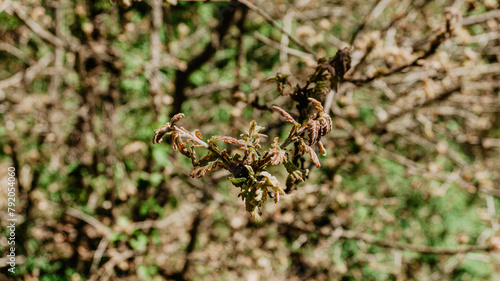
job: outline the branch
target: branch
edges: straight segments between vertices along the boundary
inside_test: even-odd
[[[81,211],[71,207],[66,207],[65,211],[67,214],[84,221],[90,225],[91,225],[105,237],[109,237],[112,233],[111,229],[98,220],[91,216]],[[49,201],[48,200],[55,209],[65,208],[60,206],[59,207],[56,203]]]
[[[500,18],[500,10],[497,9],[492,11],[477,15],[475,15],[463,18],[462,23],[463,26],[467,26],[480,23],[487,21],[491,19],[496,19]]]
[[[185,217],[190,217],[189,214],[197,211],[201,210],[202,204],[186,204],[176,211],[170,214],[166,217],[159,220],[148,220],[137,222],[135,222],[133,227],[135,230],[142,229],[140,230],[157,229],[161,229],[166,228],[170,226],[180,220],[183,221]]]
[[[306,12],[299,12],[295,11],[298,18],[314,28],[318,32],[322,33],[325,36],[326,40],[339,50],[346,48],[351,48],[351,45],[334,36],[330,32],[326,32],[321,28],[316,23],[311,20],[311,17],[307,16]],[[339,12],[340,8],[332,10],[326,9],[328,10],[315,10],[311,11],[312,15],[316,16],[320,15],[320,18],[327,17],[331,17],[335,12]],[[291,4],[290,9],[296,10]],[[339,14],[341,15],[345,14],[345,10]],[[325,14],[321,16],[322,12]]]
[[[107,248],[108,244],[109,244],[108,237],[103,237],[100,242],[97,249],[94,253],[94,256],[92,264],[90,270],[90,272],[95,272],[98,268],[100,262],[104,253]]]
[[[19,83],[24,79],[28,85],[36,76],[39,73],[43,70],[54,60],[54,56],[50,53],[43,57],[35,64],[28,68],[24,71],[19,72],[12,76],[6,79],[0,81],[0,89],[7,88],[15,85]]]
[[[471,193],[481,192],[482,193],[491,195],[500,198],[500,190],[491,188],[479,188],[471,182],[466,180],[460,176],[455,176],[455,175],[442,172],[430,172],[418,163],[398,154],[385,149],[378,147],[377,150],[377,155],[390,159],[408,168],[408,173],[412,175],[419,176],[423,177],[423,178],[454,182],[468,192]]]
[[[431,254],[450,255],[473,252],[495,252],[499,250],[495,245],[478,245],[458,246],[453,248],[449,247],[436,247],[423,245],[407,244],[400,243],[392,240],[385,240],[377,239],[375,236],[364,233],[347,230],[341,228],[337,228],[329,234],[323,235],[324,236],[331,236],[339,238],[361,240],[367,243],[379,246],[379,247],[396,249],[416,252],[424,254]],[[280,223],[280,225],[296,230],[307,233],[310,233],[314,231],[315,227],[310,225],[300,226],[284,223]]]
[[[282,33],[287,35],[292,41],[303,49],[317,60],[319,58],[317,55],[310,47],[303,43],[298,39],[294,36],[288,32],[281,26],[269,15],[261,9],[253,4],[247,0],[236,0],[239,2],[243,4],[263,17],[267,21],[276,28],[282,32]]]
[[[315,59],[314,55],[291,48],[285,45],[283,45],[264,36],[257,32],[254,32],[254,37],[259,40],[265,44],[277,49],[284,53],[296,56],[302,58],[306,58]]]
[[[190,75],[208,61],[215,53],[217,49],[221,44],[224,37],[227,33],[232,22],[237,8],[231,4],[229,8],[225,7],[222,8],[222,18],[217,29],[216,36],[212,36],[212,40],[201,53],[196,56],[187,64],[187,68],[184,70],[179,69],[176,73],[175,87],[173,107],[171,114],[171,117],[181,112],[182,105],[187,98],[185,94],[185,89],[187,86]],[[224,10],[226,8],[229,10]]]
[[[55,103],[58,98],[58,93],[62,79],[61,75],[64,63],[64,48],[59,46],[55,47],[54,55],[55,59],[54,64],[56,71],[53,72],[51,81],[50,82],[48,90],[52,103]],[[57,37],[63,37],[63,29],[62,24],[64,20],[64,15],[60,4],[56,4],[55,9],[55,32]]]
[[[162,89],[161,85],[159,68],[161,61],[161,50],[160,29],[163,23],[163,19],[162,0],[151,0],[149,4],[151,5],[152,9],[152,28],[150,38],[151,60],[148,62],[147,67],[151,73],[151,77],[149,79],[149,87],[150,93],[152,97],[153,107],[156,118],[159,116],[160,110]]]
[[[126,251],[119,253],[115,255],[96,272],[89,278],[89,281],[106,280],[108,279],[106,278],[99,278],[102,276],[113,269],[117,264],[134,256],[137,254],[136,251],[130,250],[126,250]]]
[[[24,62],[25,62],[31,65],[35,63],[35,61],[24,53],[24,52],[19,49],[11,44],[10,44],[6,42],[0,42],[0,50],[7,52],[15,56]]]
[[[11,7],[18,18],[22,20],[35,34],[49,42],[53,45],[57,47],[61,47],[67,49],[71,51],[76,52],[78,48],[78,46],[69,43],[59,38],[53,34],[46,30],[36,22],[29,17],[23,9],[17,5],[11,5]]]
[[[461,86],[459,85],[447,89],[443,89],[440,93],[438,93],[433,97],[428,98],[424,101],[420,103],[416,104],[406,104],[405,108],[401,108],[396,111],[387,117],[384,121],[379,123],[378,125],[373,128],[376,133],[383,133],[387,131],[387,127],[388,123],[401,116],[409,112],[413,112],[421,107],[425,106],[437,101],[445,99],[454,93],[461,91]]]
[[[352,239],[361,240],[367,243],[373,244],[381,247],[388,248],[393,248],[397,249],[417,252],[425,254],[432,254],[451,255],[463,253],[474,252],[480,251],[483,252],[493,252],[498,250],[495,246],[491,245],[478,245],[458,246],[454,248],[448,247],[436,247],[423,245],[405,244],[401,243],[391,240],[382,240],[378,239],[373,236],[368,234],[345,230],[342,230],[341,237],[347,239]]]
[[[379,0],[373,7],[369,14],[363,19],[363,21],[354,32],[350,43],[352,45],[358,34],[365,28],[367,24],[369,24],[375,20],[383,11],[389,5],[392,0]]]
[[[379,71],[375,72],[378,74],[366,78],[360,79],[347,79],[345,80],[358,85],[370,82],[378,78],[386,77],[399,72],[403,71],[409,67],[418,65],[420,60],[426,59],[435,53],[441,44],[447,40],[452,31],[449,25],[449,20],[446,23],[446,29],[435,36],[434,40],[431,40],[429,49],[425,52],[407,64],[395,67],[390,70],[385,72]]]

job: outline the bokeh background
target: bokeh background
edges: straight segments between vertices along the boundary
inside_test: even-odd
[[[0,211],[2,222],[0,280],[455,280],[500,280],[500,154],[500,13],[498,0],[427,0],[332,1],[328,0],[262,1],[161,1],[5,0],[0,3]],[[199,129],[204,136],[219,135],[238,136],[255,119],[270,137],[285,136],[289,128],[270,107],[275,104],[293,113],[295,106],[288,97],[280,97],[270,79],[278,72],[289,74],[294,84],[303,85],[319,57],[330,57],[345,46],[351,50],[352,66],[338,92],[328,102],[335,128],[323,139],[329,154],[320,158],[323,167],[312,169],[310,178],[276,204],[270,200],[264,207],[261,222],[252,222],[225,171],[214,171],[199,179],[188,178],[191,162],[173,150],[169,143],[151,144],[154,131],[178,111],[187,114],[180,124],[190,130]],[[7,272],[7,167],[15,167],[18,176],[16,245],[17,265],[15,276]],[[276,169],[282,183],[286,174]]]

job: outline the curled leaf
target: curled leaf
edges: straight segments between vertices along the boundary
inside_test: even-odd
[[[309,101],[313,103],[319,112],[322,112],[323,111],[323,107],[321,103],[315,99],[310,97],[311,98],[308,98]]]
[[[171,118],[170,124],[171,122],[171,126],[174,126],[176,122],[177,122],[182,118],[186,116],[183,113],[179,113],[175,115]]]
[[[321,141],[318,141],[317,144],[317,146],[321,155],[326,156],[327,153],[326,150],[323,145]]]
[[[280,114],[284,117],[286,121],[292,123],[296,125],[299,125],[289,113],[288,113],[283,109],[277,106],[272,106],[272,108],[273,108],[280,112]]]
[[[262,186],[271,188],[274,191],[275,195],[275,202],[279,202],[279,194],[283,195],[285,194],[281,187],[279,182],[276,177],[272,175],[268,172],[267,171],[263,171],[261,172],[260,172],[258,177],[263,178],[260,182],[259,182]]]
[[[319,168],[321,165],[319,161],[318,157],[315,152],[310,146],[306,145],[304,145],[304,150],[310,154],[311,160],[316,166],[317,167]]]
[[[162,142],[162,139],[165,135],[170,134],[170,130],[175,124],[177,122],[183,117],[186,116],[182,113],[178,113],[172,117],[171,121],[166,123],[165,125],[155,130],[155,134],[152,140],[153,144]]]
[[[214,136],[210,139],[213,141],[219,140],[226,143],[231,144],[235,144],[243,146],[247,146],[250,145],[246,142],[242,140],[240,140],[227,136],[223,136],[217,135],[219,136]]]
[[[339,78],[337,79],[343,79],[344,75],[348,72],[351,67],[351,53],[350,49],[346,47],[341,50],[338,50],[337,54],[328,61],[328,64],[332,65],[335,69],[335,72],[331,75]]]
[[[318,120],[320,126],[320,130],[319,134],[321,138],[322,137],[328,134],[332,131],[333,123],[332,125],[332,120],[329,115],[323,112],[323,113],[319,119]]]
[[[297,181],[304,182],[306,177],[308,176],[309,170],[305,169],[300,169],[294,165],[292,161],[288,161],[284,163],[284,164],[289,175],[293,180],[293,182]]]
[[[277,73],[275,77],[268,79],[276,81],[277,87],[277,91],[282,95],[286,95],[285,90],[286,86],[291,87],[291,85],[288,79],[288,75],[279,73]]]
[[[319,133],[321,126],[320,128],[319,122],[318,122],[315,120],[310,120],[306,125],[306,127],[309,131],[309,145],[311,145],[315,143],[319,138]]]
[[[221,150],[221,154],[223,158],[227,161],[229,161],[230,157],[226,149],[225,148],[222,152]]]
[[[290,194],[296,187],[295,183],[296,181],[291,174],[287,177],[286,183],[286,187],[285,192],[286,194]]]
[[[152,144],[160,143],[162,142],[162,138],[167,134],[170,128],[170,123],[167,122],[165,125],[155,130],[155,134],[152,141],[154,143]]]
[[[202,140],[202,136],[201,132],[197,129],[195,132],[196,137],[200,139],[201,140]]]
[[[260,135],[265,136],[267,135],[260,134],[258,133],[262,130],[266,128],[261,126],[259,126],[253,119],[250,126],[249,135],[250,137],[254,137],[254,139],[256,135]]]
[[[271,155],[270,161],[270,165],[278,165],[286,161],[286,150],[282,150],[279,145],[279,138],[277,137],[273,140],[273,144],[271,146],[274,148],[269,149],[268,153]]]
[[[328,94],[330,90],[330,86],[328,82],[324,81],[319,81],[314,84],[314,92],[318,94],[317,96],[324,95],[328,95]]]
[[[253,120],[251,122],[249,131],[245,132],[245,133],[240,135],[243,139],[251,143],[255,148],[259,148],[260,137],[267,137],[267,135],[258,133],[265,128],[260,126]]]
[[[193,178],[197,177],[198,178],[202,177],[208,172],[213,170],[217,168],[219,164],[219,159],[216,160],[211,162],[204,166],[197,167],[191,171],[189,176]]]
[[[249,176],[253,178],[255,176],[255,172],[253,170],[252,166],[248,165],[244,165],[245,167],[246,168],[247,168]]]
[[[257,222],[261,220],[261,215],[260,208],[259,208],[256,206],[252,208],[250,212],[251,219],[256,222]]]

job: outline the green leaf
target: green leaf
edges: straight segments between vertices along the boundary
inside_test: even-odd
[[[139,236],[135,239],[131,239],[130,244],[130,245],[134,250],[141,251],[145,250],[147,246],[148,241],[148,237],[144,234],[142,233],[138,235]]]
[[[245,178],[238,178],[228,177],[229,180],[236,186],[241,186],[245,183],[247,179]]]

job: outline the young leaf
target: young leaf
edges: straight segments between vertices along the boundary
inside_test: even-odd
[[[304,145],[304,150],[310,154],[311,160],[316,166],[317,167],[319,168],[321,165],[317,156],[314,150],[309,146],[308,145]]]
[[[203,177],[206,173],[215,169],[218,167],[220,160],[218,159],[214,160],[216,161],[211,161],[209,162],[205,165],[197,167],[191,171],[189,176],[193,178],[198,177],[198,178]]]
[[[326,150],[323,145],[321,141],[318,141],[317,144],[317,146],[321,155],[326,156],[327,153]]]
[[[223,136],[217,135],[218,136],[213,136],[210,141],[215,141],[219,140],[226,143],[231,144],[236,144],[242,146],[247,146],[249,145],[246,141],[240,140],[227,136]]]
[[[239,187],[243,185],[247,180],[246,178],[238,178],[228,177],[228,178],[235,186]]]
[[[294,119],[291,115],[284,110],[277,106],[272,106],[272,108],[273,108],[280,112],[280,114],[284,117],[286,121],[294,124],[295,125],[299,125]]]
[[[263,182],[261,184],[266,187],[269,187],[274,191],[275,195],[275,203],[279,201],[279,194],[284,195],[284,191],[281,189],[280,184],[276,177],[272,175],[268,172],[267,171],[263,171],[259,173],[259,177],[263,177],[264,179],[260,182]]]

